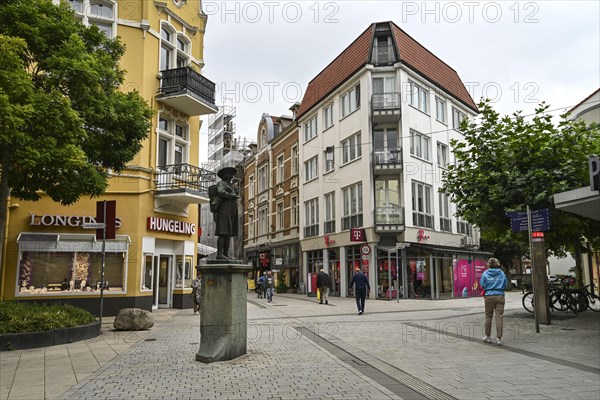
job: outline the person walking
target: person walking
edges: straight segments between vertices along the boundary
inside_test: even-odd
[[[484,343],[492,343],[491,335],[492,319],[495,311],[496,327],[497,336],[496,341],[496,345],[502,345],[503,323],[503,316],[505,304],[505,290],[507,283],[507,277],[500,267],[498,259],[494,258],[490,258],[487,263],[488,269],[482,275],[480,279],[480,285],[484,292],[485,318],[485,335],[482,339]]]
[[[328,305],[328,298],[329,290],[331,287],[331,279],[328,273],[324,269],[320,269],[319,273],[317,275],[317,287],[320,293],[320,299],[319,304],[323,304],[323,302]]]
[[[268,271],[267,275],[265,279],[266,295],[268,302],[272,302],[274,287],[274,279],[271,271]]]
[[[258,285],[257,294],[258,298],[262,298],[265,297],[265,286],[266,272],[263,272],[263,276],[262,274],[258,279]]]
[[[351,281],[349,285],[350,290],[354,284],[355,286],[355,297],[358,310],[358,315],[362,315],[364,312],[365,302],[367,295],[368,291],[370,290],[370,286],[366,275],[362,273],[361,269],[358,266],[355,270],[356,272]]]
[[[201,298],[200,283],[200,279],[194,279],[192,282],[192,291],[191,296],[194,304],[193,308],[194,314],[201,311],[200,310]]]

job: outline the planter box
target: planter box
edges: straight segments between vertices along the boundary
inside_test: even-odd
[[[51,331],[24,333],[17,333],[0,335],[0,351],[16,350],[49,346],[75,342],[93,338],[99,336],[101,332],[101,325],[99,321],[95,321],[87,325],[67,328],[56,329]]]

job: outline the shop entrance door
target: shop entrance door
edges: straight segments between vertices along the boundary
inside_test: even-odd
[[[331,281],[332,288],[331,288],[330,296],[340,297],[340,266],[339,261],[335,261],[329,261],[329,273]]]
[[[172,294],[172,287],[171,283],[172,267],[172,256],[160,255],[159,260],[157,267],[158,270],[156,275],[158,281],[157,304],[159,308],[169,308],[173,305],[171,304]]]

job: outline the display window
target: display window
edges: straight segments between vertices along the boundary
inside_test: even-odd
[[[193,261],[191,256],[183,256],[179,255],[176,259],[176,266],[177,264],[176,273],[175,288],[191,288],[192,282],[192,263]]]
[[[19,246],[19,257],[18,278],[16,291],[17,295],[70,294],[87,294],[100,291],[102,287],[102,243],[96,242],[93,235],[48,235],[22,234],[18,238]],[[106,245],[105,249],[104,272],[104,291],[123,293],[126,273],[128,248],[128,241],[116,241]]]
[[[151,254],[145,254],[142,275],[141,291],[153,291],[153,269],[154,271],[153,264],[154,256]]]

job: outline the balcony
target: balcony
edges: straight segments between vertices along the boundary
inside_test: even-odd
[[[216,175],[214,172],[188,164],[177,164],[158,167],[155,173],[155,199],[159,208],[168,203],[183,205],[208,203],[208,187],[216,183]]]
[[[403,168],[402,155],[402,150],[403,149],[399,148],[384,150],[377,150],[373,152],[373,171],[376,176],[385,175],[390,175],[397,174],[401,172]]]
[[[403,232],[405,230],[404,211],[404,207],[396,206],[388,206],[386,207],[380,207],[375,209],[375,231],[378,233],[382,233],[386,232],[395,233]]]
[[[375,123],[391,123],[399,121],[401,114],[401,104],[400,93],[396,92],[388,92],[390,93],[373,94],[371,100],[372,122]]]
[[[196,116],[210,114],[217,112],[217,107],[215,104],[215,84],[198,73],[189,67],[178,68],[161,71],[161,75],[160,89],[157,97],[157,101],[161,102],[190,116]]]

